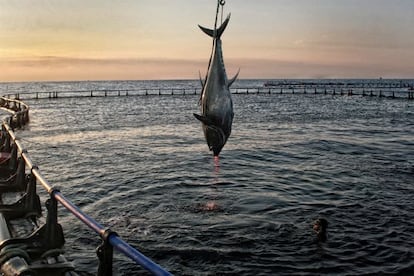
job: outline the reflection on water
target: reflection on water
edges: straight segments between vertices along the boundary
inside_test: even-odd
[[[219,156],[215,156],[213,157],[214,163],[214,181],[212,184],[212,191],[215,192],[210,195],[210,199],[201,207],[201,210],[206,211],[220,211],[221,209],[220,205],[219,204],[216,199],[218,198],[217,193],[219,193],[219,186],[218,188],[219,183],[220,163]]]
[[[340,96],[304,95],[233,95],[235,116],[232,134],[218,160],[214,159],[205,144],[200,125],[191,115],[197,111],[198,96],[163,96],[43,100],[30,102],[32,119],[27,130],[18,133],[34,160],[50,182],[61,187],[63,193],[90,215],[111,228],[137,248],[174,273],[180,275],[252,274],[263,275],[299,274],[303,275],[338,274],[409,274],[414,272],[414,205],[412,200],[414,175],[414,110],[412,101]],[[94,251],[100,240],[63,209],[60,220],[65,230],[67,251],[81,272],[94,274],[97,262]],[[328,238],[325,243],[317,243],[311,224],[321,216],[329,221]],[[135,274],[141,271],[130,261],[116,253],[116,274],[121,275]],[[83,82],[67,85],[83,86]]]

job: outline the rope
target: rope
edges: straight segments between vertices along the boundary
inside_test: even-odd
[[[2,251],[0,255],[0,266],[4,266],[2,265],[7,262],[10,259],[14,257],[18,257],[22,258],[26,261],[30,263],[30,257],[27,252],[23,249],[19,247],[12,245],[8,246],[6,246]]]
[[[220,2],[221,8],[221,25],[223,22],[223,18],[224,10],[225,0],[221,0]]]
[[[218,17],[220,5],[220,0],[218,0],[217,4],[216,13],[214,27],[214,36],[216,36],[216,32],[217,26]]]
[[[220,7],[222,8],[221,11],[221,23],[223,23],[223,13],[225,2],[226,4],[225,0],[218,0],[217,2],[217,6],[215,19],[214,28],[214,37],[216,36],[217,28],[218,15],[220,12]],[[210,69],[211,64],[213,55],[211,55],[209,61],[205,80],[207,79],[208,73]],[[213,54],[215,43],[215,38],[213,38],[212,48],[212,52]],[[202,94],[200,96],[200,101],[201,103]],[[202,87],[202,90],[204,90],[204,87]]]
[[[217,0],[216,18],[214,22],[214,37],[216,37],[217,33],[217,25],[218,15],[220,12],[220,6],[221,8],[221,24],[223,24],[223,20],[224,6],[226,3],[226,1],[224,0]],[[210,61],[209,59],[207,69],[205,80],[207,81],[208,72],[210,69],[211,63],[213,56],[212,54],[210,57]],[[199,101],[199,105],[201,105],[201,100],[203,96],[204,87],[205,83],[204,83],[202,88]],[[216,42],[215,38],[213,38],[213,44],[211,47],[211,53],[213,53],[214,49],[215,42]]]

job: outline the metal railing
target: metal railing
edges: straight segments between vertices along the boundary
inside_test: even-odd
[[[29,107],[24,103],[18,100],[14,100],[2,97],[0,99],[0,107],[11,113],[8,119],[3,121],[2,126],[10,137],[10,142],[14,143],[17,148],[19,155],[24,161],[31,174],[47,191],[51,198],[59,202],[69,211],[86,225],[100,236],[102,240],[102,245],[98,247],[97,252],[99,262],[98,275],[112,275],[112,267],[113,249],[115,249],[135,262],[154,275],[172,275],[170,273],[123,240],[112,230],[103,226],[82,211],[62,194],[59,189],[50,184],[43,176],[39,169],[33,162],[27,150],[22,145],[12,129],[17,128],[26,124],[29,120]]]

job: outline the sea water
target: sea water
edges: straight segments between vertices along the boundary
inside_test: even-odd
[[[199,112],[198,95],[106,97],[29,100],[31,123],[17,134],[48,181],[59,187],[65,196],[102,224],[117,232],[119,236],[174,274],[181,275],[307,275],[414,274],[414,104],[413,100],[355,96],[309,95],[233,95],[235,115],[232,134],[216,162],[205,142],[200,123],[191,114]],[[82,275],[95,275],[98,262],[94,250],[100,243],[100,238],[61,206],[58,219],[64,228],[66,256],[72,260]],[[191,88],[200,86],[197,81],[147,81],[143,82],[78,82],[2,84],[2,91],[46,91],[104,89],[132,89],[138,87]],[[129,259],[115,252],[114,274],[119,275],[133,275],[144,272]],[[321,216],[329,221],[327,242],[319,242],[312,230],[312,222]],[[263,81],[241,81],[242,86],[261,86]],[[39,188],[44,202],[47,194]]]

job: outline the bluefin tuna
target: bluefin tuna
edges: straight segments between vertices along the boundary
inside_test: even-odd
[[[202,91],[200,99],[201,111],[201,115],[193,114],[202,123],[202,127],[207,144],[210,150],[213,151],[214,156],[218,156],[226,143],[231,133],[233,119],[234,115],[233,108],[233,104],[230,91],[230,87],[236,79],[238,74],[230,81],[227,77],[223,57],[221,37],[228,24],[230,19],[230,14],[219,28],[212,30],[199,25],[200,29],[209,36],[213,38],[213,47],[210,59],[207,75],[204,81],[202,81]]]

